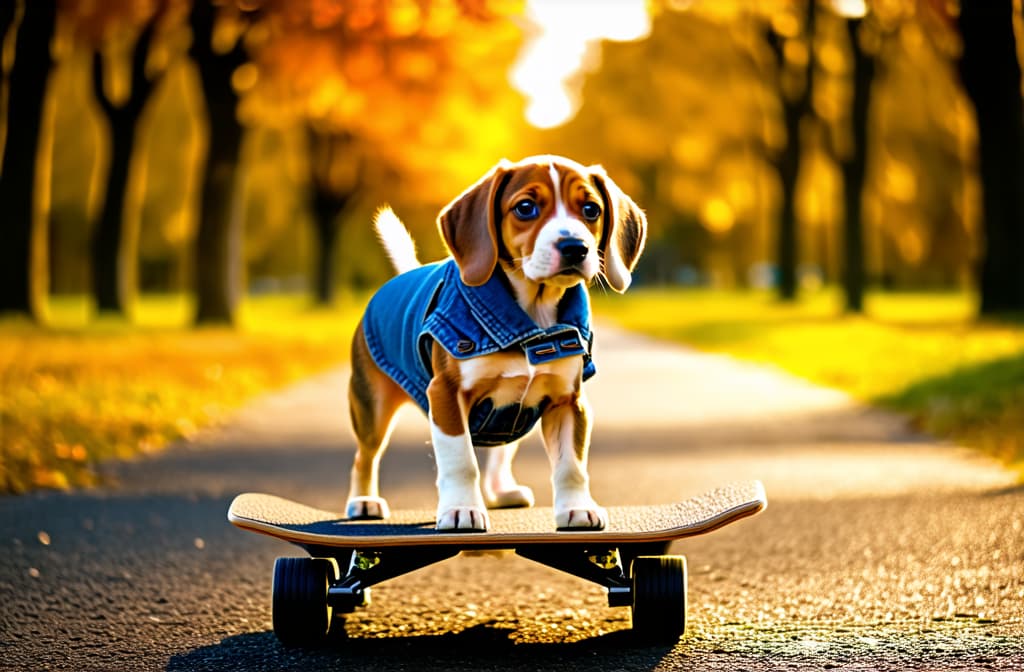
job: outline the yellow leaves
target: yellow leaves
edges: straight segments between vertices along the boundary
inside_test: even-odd
[[[308,100],[308,114],[313,119],[326,119],[336,123],[342,121],[349,122],[361,115],[365,107],[366,97],[358,91],[351,91],[345,87],[343,80],[338,77],[325,77],[315,89]]]
[[[890,157],[885,164],[883,182],[884,193],[895,201],[903,203],[912,203],[917,197],[917,177],[910,166],[894,158]]]
[[[802,69],[807,66],[810,55],[810,51],[806,41],[801,39],[787,39],[783,47],[783,59],[788,67],[798,69]]]
[[[198,431],[198,428],[196,424],[192,419],[185,417],[179,417],[174,422],[174,428],[184,440],[189,441],[195,437]]]
[[[439,38],[451,33],[459,18],[459,11],[455,0],[437,0],[431,4],[424,21],[422,31],[427,38]]]
[[[237,68],[232,74],[231,83],[236,92],[243,93],[253,88],[258,80],[259,76],[259,69],[254,63],[245,63]]]
[[[805,154],[803,166],[799,179],[800,184],[798,189],[797,212],[801,221],[816,227],[827,227],[839,217],[840,206],[838,201],[842,193],[842,179],[837,165],[821,150]]]
[[[88,456],[86,449],[82,444],[69,445],[65,443],[57,443],[54,449],[54,454],[58,459],[69,460],[76,462],[85,462]]]
[[[672,142],[671,149],[672,155],[679,166],[687,170],[698,171],[707,170],[714,158],[717,147],[716,139],[709,133],[689,133],[680,135]]]
[[[925,249],[925,242],[923,234],[919,229],[907,227],[900,230],[897,235],[897,242],[901,255],[909,264],[914,265],[919,264],[924,255]]]
[[[753,183],[758,177],[756,172],[757,166],[751,166],[746,173],[731,177],[726,183],[725,192],[728,202],[737,213],[752,213],[759,204],[757,200],[757,194]]]
[[[680,211],[692,211],[696,209],[695,204],[699,203],[704,193],[704,181],[688,175],[676,175],[670,181],[668,187],[668,195],[672,204]]]
[[[220,12],[214,25],[211,41],[211,46],[214,52],[220,54],[225,54],[231,51],[241,38],[247,26],[236,13]]]
[[[603,139],[613,150],[639,162],[654,160],[663,157],[666,151],[665,141],[657,132],[652,132],[649,121],[626,113],[611,116],[605,119],[606,125]]]
[[[58,382],[54,376],[47,373],[40,372],[33,377],[31,385],[40,396],[43,396],[54,393],[58,387]]]
[[[407,37],[413,35],[419,31],[422,25],[423,16],[418,3],[414,0],[391,0],[387,17],[387,28],[389,33],[396,37]]]
[[[847,55],[842,46],[834,41],[830,41],[822,44],[818,47],[816,55],[818,63],[822,69],[831,74],[841,74],[849,68],[848,59]]]
[[[206,380],[210,382],[216,382],[222,379],[224,369],[220,363],[214,363],[204,368],[203,375]]]
[[[43,468],[36,468],[32,473],[30,487],[37,488],[59,490],[67,490],[70,486],[70,482],[67,474],[59,470]]]
[[[164,238],[169,245],[174,246],[182,245],[190,238],[192,230],[191,221],[188,212],[183,208],[170,214],[161,224],[160,230]]]
[[[798,16],[792,11],[781,11],[772,14],[769,19],[773,30],[777,35],[786,38],[792,38],[799,35],[802,27],[802,23]]]
[[[226,330],[182,331],[169,327],[92,326],[50,331],[37,327],[16,328],[0,321],[0,483],[1,492],[20,492],[35,488],[63,489],[93,484],[97,478],[92,465],[110,457],[124,458],[160,450],[171,441],[194,438],[200,426],[217,419],[256,394],[320,370],[347,357],[347,343],[357,318],[354,311],[308,314],[303,306],[278,300],[251,303],[246,308],[245,329],[239,333]],[[172,303],[144,299],[138,315],[145,324],[184,324],[189,317]],[[58,305],[58,316],[78,313]]]
[[[731,205],[724,198],[716,197],[706,201],[701,211],[701,220],[703,225],[710,231],[715,234],[720,235],[724,234],[731,230],[735,222],[735,214]]]

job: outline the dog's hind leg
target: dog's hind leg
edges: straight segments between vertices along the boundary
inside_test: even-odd
[[[483,494],[485,502],[488,508],[513,508],[532,507],[534,503],[534,496],[532,491],[529,487],[518,484],[512,472],[512,463],[519,446],[518,441],[487,449],[487,458],[483,482]]]
[[[351,473],[350,489],[346,507],[346,515],[352,519],[382,519],[389,517],[389,510],[386,500],[379,495],[379,466],[381,458],[386,449],[394,423],[396,411],[408,398],[405,392],[375,365],[368,350],[360,327],[353,338],[352,355],[352,372],[349,388],[349,402],[351,422],[357,445]]]

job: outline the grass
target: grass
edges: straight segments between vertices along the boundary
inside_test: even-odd
[[[821,291],[795,304],[781,304],[766,292],[640,289],[621,297],[596,297],[596,312],[626,327],[702,349],[774,365],[812,381],[845,390],[859,399],[908,414],[920,429],[977,448],[1014,466],[1024,477],[1024,323],[975,321],[976,298],[964,293],[870,294],[864,316],[843,316],[838,292]]]
[[[145,297],[136,308],[132,323],[115,319],[89,320],[89,304],[82,298],[63,298],[52,301],[47,327],[11,320],[0,321],[0,491],[16,493],[38,488],[64,489],[97,483],[96,463],[113,457],[126,458],[158,450],[172,440],[189,437],[254,396],[323,370],[348,358],[348,344],[362,306],[362,299],[346,298],[344,309],[312,310],[304,297],[269,297],[250,299],[241,308],[240,328],[187,328],[192,307],[184,297]]]

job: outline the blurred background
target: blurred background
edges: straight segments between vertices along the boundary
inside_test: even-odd
[[[193,431],[224,405],[338,361],[367,293],[392,274],[368,222],[375,208],[388,201],[412,229],[425,260],[445,255],[433,225],[438,210],[501,159],[551,152],[605,166],[612,178],[648,212],[651,236],[630,296],[599,297],[598,308],[625,325],[702,347],[773,362],[805,376],[920,415],[925,428],[965,438],[963,422],[947,428],[949,409],[963,406],[983,438],[966,438],[1011,461],[1019,460],[1024,426],[1024,190],[1019,0],[311,0],[0,0],[3,47],[0,286],[4,490],[91,482],[94,461],[154,448]]]

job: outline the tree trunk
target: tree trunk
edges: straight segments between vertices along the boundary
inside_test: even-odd
[[[850,154],[839,161],[844,180],[844,258],[843,281],[846,312],[863,313],[863,298],[865,286],[865,275],[863,219],[863,193],[867,164],[868,128],[870,97],[874,71],[874,61],[870,54],[865,53],[858,38],[862,19],[847,19],[847,27],[853,58],[853,94],[851,106],[851,124],[852,146]]]
[[[316,266],[314,270],[314,300],[317,305],[326,306],[333,302],[335,294],[336,243],[340,233],[341,215],[358,191],[364,179],[364,159],[357,151],[350,133],[320,132],[308,126],[307,131],[309,166],[310,198],[316,237]]]
[[[801,151],[800,132],[800,124],[803,117],[802,105],[786,104],[784,112],[787,137],[787,146],[776,162],[782,189],[777,242],[778,286],[778,297],[785,301],[791,301],[796,298],[798,287],[797,267],[798,259],[798,228],[796,213],[797,184]]]
[[[811,102],[813,78],[813,46],[816,0],[807,0],[805,4],[806,19],[803,36],[808,48],[807,62],[801,75],[802,85],[797,92],[787,91],[783,83],[786,65],[784,53],[784,39],[773,33],[769,33],[769,42],[776,53],[780,84],[780,98],[782,102],[787,138],[787,145],[775,161],[782,189],[776,246],[778,271],[778,296],[780,300],[791,301],[795,299],[798,291],[799,234],[796,213],[797,183],[802,152],[801,135],[801,123],[811,110]]]
[[[314,225],[317,236],[316,247],[316,262],[314,284],[314,299],[316,304],[322,306],[328,306],[333,303],[335,296],[335,265],[337,257],[335,253],[335,247],[340,231],[340,224],[339,209],[332,207],[323,209],[314,206]]]
[[[203,84],[209,111],[210,141],[202,180],[200,218],[196,241],[195,264],[197,302],[195,323],[234,323],[237,305],[242,293],[243,263],[242,235],[243,231],[243,216],[240,190],[238,183],[242,138],[242,129],[235,116],[236,97],[226,81],[226,92]]]
[[[243,213],[238,181],[243,130],[236,116],[238,97],[232,86],[231,77],[236,68],[247,60],[240,41],[225,53],[212,49],[212,36],[216,10],[210,0],[195,0],[190,16],[193,37],[191,53],[198,66],[208,117],[209,138],[208,151],[202,177],[200,216],[195,248],[196,323],[233,323],[242,288],[243,263],[242,236]]]
[[[125,245],[129,236],[125,230],[124,208],[128,189],[131,158],[134,152],[135,128],[131,123],[121,123],[118,115],[108,116],[110,123],[111,156],[102,210],[91,240],[92,290],[97,310],[123,316],[134,299],[134,273],[131,268],[136,263],[134,246]]]
[[[106,91],[102,55],[97,51],[93,56],[93,89],[96,100],[107,119],[110,135],[110,160],[101,214],[91,241],[92,289],[97,309],[101,312],[124,316],[134,301],[137,288],[137,223],[127,217],[125,212],[138,129],[142,114],[156,84],[146,76],[145,66],[156,25],[161,16],[158,12],[148,23],[137,40],[132,53],[131,88],[128,99],[119,105],[110,99]]]
[[[47,290],[46,223],[35,214],[38,160],[43,127],[45,98],[49,76],[53,64],[50,49],[56,21],[55,0],[23,0],[21,20],[17,30],[13,67],[10,72],[7,107],[7,130],[0,167],[0,214],[3,223],[4,243],[0,247],[0,312],[20,313],[39,319],[43,313]],[[6,13],[13,10],[13,4],[8,1],[4,10],[4,21],[13,22]]]
[[[976,110],[978,133],[978,156],[982,193],[985,252],[980,268],[979,283],[981,298],[980,312],[986,315],[1024,311],[1024,168],[1024,129],[1022,125],[1021,67],[1018,61],[1012,20],[1013,0],[975,0],[961,3],[959,23],[963,39],[963,50],[959,66],[964,87]]]

